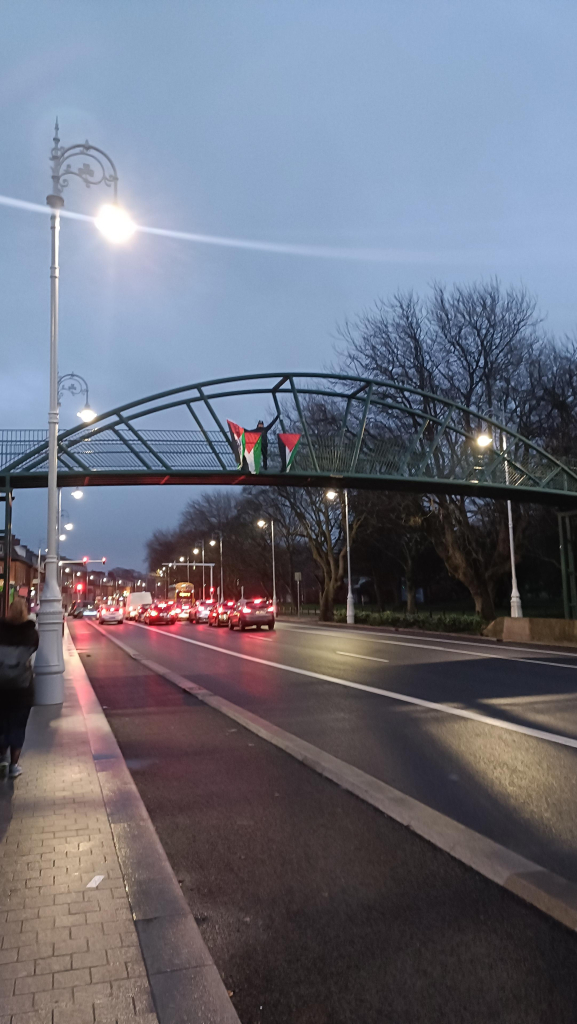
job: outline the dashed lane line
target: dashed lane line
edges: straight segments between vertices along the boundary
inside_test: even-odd
[[[185,637],[177,633],[163,633],[164,636],[200,647],[227,656],[255,663],[290,673],[327,682],[413,705],[478,722],[479,723],[567,746],[577,748],[577,739],[572,737],[541,730],[520,724],[506,721],[495,717],[482,715],[467,709],[430,701],[409,695],[383,689],[281,663],[271,661]],[[145,629],[152,628],[136,623],[132,625]]]
[[[495,653],[464,650],[447,647],[432,648],[426,643],[422,643],[390,639],[383,639],[363,634],[355,634],[354,639],[361,639],[371,643],[377,643],[395,646],[423,649],[435,654],[452,653],[467,657],[490,659],[523,664],[527,666],[536,665],[572,670],[577,671],[577,664],[567,664],[556,662],[550,662],[542,660],[510,657]],[[334,635],[334,631],[328,630],[317,630],[288,627],[288,632],[310,633],[314,635],[320,632],[323,636]]]
[[[337,655],[371,661],[376,662],[389,664],[389,660],[363,655],[358,654],[350,652],[340,651],[334,651]]]
[[[291,632],[306,632],[310,634],[320,633],[324,635],[335,634],[336,630],[329,627],[320,626],[313,629],[309,627],[284,623],[278,623],[282,631]],[[460,640],[453,637],[449,640],[442,637],[426,636],[426,642],[436,644],[451,643],[469,647],[487,648],[492,641],[482,644],[477,641]],[[519,651],[531,656],[535,654],[553,655],[557,656],[557,652],[547,649],[532,648],[517,646],[507,643],[503,651]],[[354,638],[370,640],[380,637],[388,637],[390,634],[382,633],[369,634],[362,630],[347,629],[346,635]],[[577,653],[559,649],[558,656],[561,657],[577,659]],[[496,654],[492,656],[508,660],[504,654]],[[408,634],[407,639],[412,635]],[[492,642],[496,644],[497,640]]]

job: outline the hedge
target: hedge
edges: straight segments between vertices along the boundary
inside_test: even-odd
[[[436,613],[436,614],[396,612],[391,611],[375,612],[355,611],[355,623],[376,626],[388,626],[396,628],[415,629],[453,633],[458,632],[471,633],[480,635],[485,624],[481,618],[475,615],[454,613]],[[344,609],[336,609],[334,615],[334,622],[346,622],[346,613]]]

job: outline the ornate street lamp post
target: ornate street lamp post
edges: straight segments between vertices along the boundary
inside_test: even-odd
[[[86,142],[68,147],[61,147],[57,120],[50,158],[52,166],[52,192],[46,199],[51,210],[50,329],[50,375],[48,429],[48,485],[47,552],[45,563],[45,581],[41,599],[38,620],[40,643],[35,663],[37,704],[57,704],[63,701],[63,661],[62,640],[63,618],[62,600],[58,580],[58,545],[57,444],[59,415],[58,400],[58,330],[60,212],[64,204],[63,191],[72,176],[80,178],[86,186],[103,184],[113,190],[113,204],[105,207],[96,220],[97,227],[112,241],[120,242],[128,239],[135,229],[127,214],[116,205],[118,177],[114,163],[106,153]]]

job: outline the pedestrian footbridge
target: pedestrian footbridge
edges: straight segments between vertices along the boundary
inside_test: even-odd
[[[424,493],[445,493],[551,503],[561,508],[577,508],[577,470],[496,420],[443,398],[399,383],[337,374],[272,373],[219,379],[183,386],[122,405],[97,417],[92,423],[60,432],[58,442],[58,486],[214,484],[373,488]],[[1,491],[47,486],[47,432],[39,430],[0,430],[0,487]],[[277,417],[268,435],[268,462],[266,470],[245,458],[231,427]],[[289,462],[277,435],[291,436],[295,454]]]

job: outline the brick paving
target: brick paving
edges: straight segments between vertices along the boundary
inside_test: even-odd
[[[80,706],[73,685],[68,681],[64,708],[33,708],[22,758],[23,774],[16,780],[0,779],[0,1024],[157,1024],[147,977]],[[95,875],[105,876],[96,888],[86,888]]]

